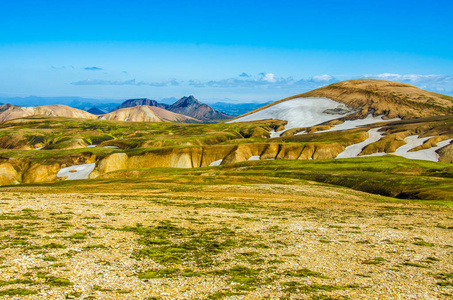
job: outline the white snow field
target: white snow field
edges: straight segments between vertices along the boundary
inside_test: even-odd
[[[282,131],[276,133],[272,133],[272,137],[280,136],[283,132],[289,129],[303,127],[309,127],[344,116],[345,114],[334,114],[324,113],[324,111],[339,108],[345,109],[346,107],[340,103],[327,98],[315,97],[308,97],[304,98],[298,98],[285,101],[252,114],[237,119],[229,122],[236,122],[251,121],[267,119],[273,119],[286,120],[288,123]],[[355,112],[351,110],[350,113]]]
[[[281,136],[282,133],[290,129],[304,127],[310,127],[354,113],[354,110],[349,109],[343,104],[328,98],[316,97],[306,97],[304,98],[298,98],[286,101],[267,108],[252,114],[237,119],[229,122],[234,122],[251,121],[267,119],[275,119],[284,120],[288,122],[284,130],[278,132],[272,131],[270,137],[272,138]],[[343,130],[352,129],[361,126],[378,122],[399,120],[400,119],[383,120],[381,116],[374,117],[370,114],[366,118],[348,121],[335,126],[328,130],[320,132]],[[332,111],[337,109],[343,111],[350,111],[347,113],[333,113]],[[304,134],[307,132],[304,131],[296,134]],[[327,114],[326,110],[330,110],[331,112]]]
[[[339,154],[336,158],[346,158],[357,157],[364,147],[365,147],[369,144],[376,142],[381,139],[382,135],[382,134],[378,132],[380,128],[374,128],[368,131],[369,137],[365,140],[362,142],[355,144],[349,146],[345,148],[345,150]]]
[[[63,177],[67,176],[68,177],[64,180],[89,179],[89,176],[94,169],[95,167],[95,162],[90,164],[76,165],[60,169],[58,173],[57,172],[57,177]]]

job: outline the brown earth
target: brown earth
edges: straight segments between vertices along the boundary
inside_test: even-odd
[[[439,162],[449,163],[453,163],[453,144],[449,143],[451,144],[438,150],[439,158]]]

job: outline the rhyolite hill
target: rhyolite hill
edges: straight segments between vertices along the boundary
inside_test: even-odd
[[[68,106],[62,105],[51,105],[31,107],[25,107],[8,104],[0,105],[0,122],[2,122],[13,119],[20,118],[37,115],[43,116],[64,117],[69,117],[85,119],[94,119],[98,117],[83,110],[76,109]]]
[[[104,120],[138,122],[169,122],[192,123],[201,123],[201,121],[186,115],[179,114],[156,106],[142,105],[137,106],[132,106],[127,108],[123,108],[116,110],[104,115],[100,116],[99,119]]]
[[[412,85],[396,82],[374,79],[355,79],[336,83],[307,92],[282,99],[257,109],[237,118],[253,114],[257,112],[287,101],[300,98],[317,97],[329,98],[337,102],[342,103],[351,108],[357,110],[354,114],[349,115],[347,119],[365,118],[369,114],[376,116],[382,115],[386,118],[395,118],[408,119],[448,114],[453,114],[453,97],[423,90]]]

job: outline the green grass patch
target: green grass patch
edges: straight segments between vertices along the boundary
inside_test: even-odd
[[[3,281],[5,280],[0,280],[0,286],[4,286],[16,284],[37,284],[36,282],[26,279],[14,279],[16,280]]]
[[[408,266],[420,268],[428,268],[428,266],[422,265],[418,263],[410,262],[407,262],[403,263],[403,265]]]
[[[424,240],[419,240],[421,241],[417,241],[413,243],[415,245],[429,247],[433,247],[434,245],[433,243],[422,241]]]
[[[293,281],[288,281],[290,282],[283,282],[282,285],[284,287],[283,291],[293,293],[311,293],[321,291],[328,291],[345,290],[353,288],[357,288],[360,286],[353,284],[345,286],[332,285],[316,284],[305,285],[301,283]]]
[[[387,261],[383,258],[381,257],[377,257],[375,258],[369,259],[362,262],[363,264],[374,265],[378,265],[382,264]]]
[[[12,288],[14,289],[9,289],[0,291],[0,296],[19,296],[34,295],[38,293],[37,291],[33,290],[26,289],[20,288]]]
[[[302,269],[290,271],[285,272],[286,277],[287,276],[298,277],[309,277],[324,278],[328,278],[328,277],[318,272],[312,271],[306,268],[302,268]]]
[[[72,282],[67,279],[63,278],[56,277],[50,276],[45,276],[45,284],[47,284],[53,286],[61,287],[66,286],[72,286],[73,284]]]
[[[224,228],[220,229],[215,229],[197,230],[180,227],[168,221],[163,221],[154,227],[144,227],[138,223],[135,227],[124,227],[119,230],[130,231],[142,236],[137,241],[146,247],[137,250],[135,255],[139,257],[147,257],[153,259],[155,262],[165,264],[180,264],[184,262],[194,262],[199,266],[207,266],[212,264],[214,256],[238,244],[227,236],[235,236],[233,231]]]

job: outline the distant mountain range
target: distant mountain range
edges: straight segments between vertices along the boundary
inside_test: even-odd
[[[184,97],[171,105],[159,103],[155,100],[145,98],[139,99],[131,99],[114,108],[108,113],[96,107],[92,107],[86,110],[82,110],[64,105],[20,106],[10,104],[0,105],[0,122],[12,119],[36,115],[58,116],[110,120],[140,122],[182,122],[191,123],[212,122],[226,120],[233,118],[233,117],[218,111],[205,104],[201,103],[192,96]]]
[[[179,99],[174,97],[164,98],[160,98],[153,100],[145,98],[133,99],[122,102],[115,99],[100,99],[76,97],[44,97],[30,96],[28,97],[0,97],[0,105],[6,103],[24,107],[60,104],[83,110],[95,115],[105,114],[113,111],[120,106],[127,107],[132,107],[136,105],[148,105],[167,109],[174,112],[183,111],[181,104],[175,105],[179,101],[187,97],[186,102],[195,102],[190,104],[191,108],[184,109],[187,113],[191,113],[204,120],[205,122],[214,118],[219,120],[223,119],[222,114],[227,115],[229,118],[241,115],[268,104],[271,102],[261,103],[230,103],[226,100],[207,105],[216,112],[206,107],[192,96],[186,97]],[[191,99],[192,97],[196,102]]]
[[[214,109],[208,105],[200,102],[193,96],[184,97],[179,100],[171,105],[160,103],[155,100],[145,98],[141,99],[131,99],[124,102],[120,105],[111,111],[137,106],[144,105],[161,108],[175,113],[187,116],[206,122],[216,121],[223,120],[227,120],[233,118],[233,116],[223,113]]]
[[[203,121],[169,111],[162,108],[145,105],[141,105],[137,106],[119,109],[107,114],[96,115],[88,112],[64,105],[55,105],[33,106],[23,107],[9,104],[0,105],[0,122],[4,122],[9,120],[27,117],[36,116],[68,117],[82,119],[97,119],[118,121],[139,122],[172,122],[195,123],[200,123]]]
[[[268,102],[262,103],[237,103],[221,102],[217,102],[210,105],[213,108],[217,110],[225,113],[232,116],[239,116],[251,111],[272,103],[272,101]]]

